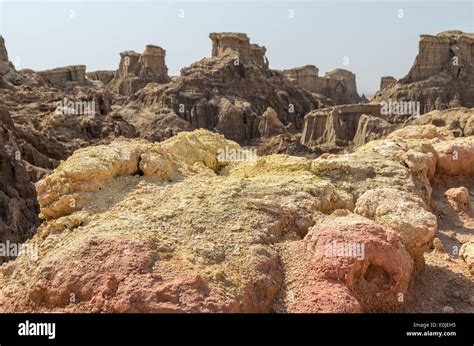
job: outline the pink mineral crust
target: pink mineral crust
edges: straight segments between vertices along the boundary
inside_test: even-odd
[[[167,266],[154,271],[153,267],[157,260],[155,252],[145,244],[140,242],[114,239],[105,239],[101,240],[90,240],[53,268],[49,266],[42,266],[31,280],[32,284],[27,293],[20,291],[8,291],[1,301],[0,305],[1,311],[22,311],[33,307],[39,311],[44,310],[70,312],[183,312],[239,311],[238,306],[230,294],[226,294],[221,290],[210,288],[206,282],[198,273],[190,271],[180,271]]]
[[[389,311],[398,310],[404,303],[413,266],[413,261],[408,253],[398,240],[395,233],[376,224],[367,223],[341,222],[334,219],[311,228],[302,243],[294,243],[289,250],[291,260],[288,266],[287,279],[290,283],[286,300],[288,312],[356,312]],[[359,246],[360,251],[353,250],[343,253],[329,250],[338,248],[333,244],[347,244],[351,246]]]

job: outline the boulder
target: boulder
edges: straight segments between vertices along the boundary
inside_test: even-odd
[[[263,114],[258,127],[259,131],[261,137],[269,137],[285,133],[286,129],[279,119],[277,113],[273,109],[269,107]]]
[[[453,208],[457,212],[461,212],[459,211],[467,212],[471,211],[471,207],[469,190],[465,187],[459,187],[455,188],[448,189],[445,193],[446,198],[447,196],[448,201]]]
[[[407,249],[414,261],[415,269],[421,271],[424,265],[424,259],[423,254],[431,243],[437,231],[437,220],[435,215],[428,211],[426,206],[420,198],[406,192],[391,188],[385,188],[381,189],[375,189],[367,191],[357,199],[356,206],[354,212],[358,214],[373,220],[382,225],[394,230],[397,234],[401,242]]]
[[[434,148],[437,152],[438,158],[436,165],[436,173],[451,176],[463,175],[464,176],[472,176],[474,173],[474,136],[463,138],[457,138],[451,141],[445,141],[434,144]]]
[[[311,228],[301,244],[297,243],[290,244],[283,252],[283,259],[289,284],[285,298],[285,303],[289,312],[302,312],[309,313],[320,312],[325,313],[389,311],[398,311],[405,301],[411,276],[413,263],[408,253],[398,240],[394,232],[364,218],[342,213],[344,217],[338,215],[325,218]]]

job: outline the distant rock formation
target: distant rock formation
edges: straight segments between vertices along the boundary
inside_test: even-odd
[[[123,95],[131,95],[151,82],[160,83],[167,83],[171,80],[168,74],[168,70],[165,61],[166,52],[163,48],[153,45],[147,45],[144,52],[140,54],[133,51],[127,51],[120,53],[120,61],[119,68],[109,85],[111,89]]]
[[[133,100],[121,113],[126,114],[127,119],[132,119],[145,111],[157,114],[162,108],[168,108],[182,119],[191,124],[193,128],[203,128],[216,131],[223,134],[228,138],[242,144],[249,143],[252,139],[260,137],[259,124],[262,119],[261,115],[270,107],[276,112],[278,119],[283,125],[302,129],[304,115],[324,104],[324,98],[311,93],[288,80],[282,72],[269,69],[264,48],[250,43],[247,35],[238,33],[211,33],[210,37],[213,43],[212,57],[203,59],[181,70],[181,76],[173,78],[172,82],[166,85],[153,83],[149,84],[134,95]],[[158,133],[156,137],[161,137],[163,133]]]
[[[115,71],[104,71],[103,70],[99,71],[87,72],[86,75],[87,79],[94,81],[99,81],[103,83],[103,85],[107,85],[113,79],[115,75]]]
[[[397,82],[397,81],[394,77],[390,76],[383,76],[385,77],[381,77],[380,88],[380,90],[383,90],[388,87]]]
[[[4,38],[0,35],[0,75],[2,76],[8,72],[8,71],[11,67],[11,63],[9,62],[8,53],[6,49],[5,44]]]
[[[390,101],[419,102],[421,113],[462,106],[469,107],[474,107],[474,34],[454,30],[440,33],[435,36],[427,35],[420,35],[419,52],[409,73],[395,83],[384,87],[374,96],[373,101]]]
[[[41,76],[47,81],[51,83],[55,86],[61,88],[66,87],[68,83],[77,83],[77,85],[82,86],[85,84],[86,78],[86,65],[73,65],[75,66],[70,66],[55,68],[50,70],[38,71],[37,73]]]
[[[12,89],[14,85],[20,84],[24,81],[24,77],[19,73],[16,70],[12,62],[9,61],[8,53],[5,44],[4,38],[0,35],[0,89]]]
[[[381,118],[381,108],[379,104],[364,104],[362,105],[344,105],[321,109],[312,111],[305,116],[305,121],[302,133],[301,143],[309,147],[326,146],[359,146],[371,140],[379,138],[393,130],[392,125],[385,120]]]
[[[267,49],[263,46],[260,46],[256,44],[250,44],[250,38],[244,33],[211,33],[210,38],[212,41],[212,57],[224,57],[227,53],[227,49],[230,49],[239,53],[239,58],[243,64],[253,64],[266,69],[270,66],[265,55]]]
[[[319,77],[319,69],[313,65],[307,65],[305,66],[289,69],[283,71],[288,78],[307,90],[311,92],[323,95],[331,99],[336,105],[345,104],[358,103],[362,101],[361,97],[357,94],[356,78],[355,74],[347,70],[341,69],[337,69],[327,72],[324,77]]]

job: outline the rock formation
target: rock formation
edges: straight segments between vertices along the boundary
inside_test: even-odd
[[[474,56],[474,34],[457,31],[446,31],[435,36],[427,35],[420,35],[419,52],[412,67],[407,75],[399,80],[394,84],[388,85],[376,94],[373,101],[395,101],[420,102],[421,108],[421,113],[462,106],[469,107],[474,107],[474,80],[473,76]]]
[[[346,146],[350,145],[359,146],[371,140],[380,138],[394,129],[388,122],[381,118],[380,109],[380,104],[365,104],[363,105],[346,105],[327,108],[310,112],[305,117],[305,121],[302,133],[301,143],[310,147],[322,146]]]
[[[86,73],[86,75],[87,79],[95,81],[99,81],[103,83],[104,86],[110,83],[110,81],[114,78],[115,74],[115,71],[92,71],[94,72],[90,72]]]
[[[238,160],[223,163],[217,159],[222,150],[241,150],[240,146],[218,134],[202,130],[183,132],[161,143],[150,143],[144,140],[118,139],[108,145],[93,146],[78,150],[49,175],[36,184],[42,219],[46,220],[28,244],[38,248],[38,258],[32,262],[27,256],[21,256],[0,267],[0,312],[85,312],[361,312],[400,311],[409,299],[412,275],[423,271],[423,252],[427,250],[437,230],[436,217],[430,211],[430,182],[441,168],[443,174],[470,174],[470,166],[447,173],[437,161],[442,155],[429,139],[397,139],[372,141],[348,155],[330,155],[313,160],[285,155],[269,155],[252,161]],[[449,146],[452,140],[441,140],[442,148]],[[469,249],[463,250],[463,255],[470,261]],[[463,139],[472,144],[474,137]]]
[[[269,107],[264,113],[261,120],[259,124],[259,132],[261,137],[270,137],[276,135],[282,134],[286,132],[284,125],[279,121],[277,113],[273,109]]]
[[[332,100],[336,105],[345,104],[358,103],[362,101],[361,97],[357,94],[356,79],[355,74],[347,70],[341,69],[336,69],[326,73],[324,77],[320,77],[318,68],[312,64],[300,67],[294,68],[283,71],[288,78],[300,86],[313,93],[324,95]]]
[[[383,90],[388,87],[397,82],[397,81],[394,77],[390,76],[383,76],[385,77],[381,77],[380,88],[380,90]]]
[[[22,126],[15,125],[7,109],[1,105],[0,110],[0,228],[0,243],[5,244],[6,240],[12,243],[21,243],[35,235],[36,228],[40,223],[36,216],[39,212],[39,208],[34,187],[34,182],[41,178],[51,169],[57,166],[58,160],[66,158],[66,151],[58,142]],[[6,259],[2,256],[0,259],[0,263]]]
[[[474,112],[472,109],[461,107],[457,107],[441,111],[437,110],[417,117],[410,121],[409,124],[416,125],[434,125],[440,133],[446,137],[466,137],[474,135]]]
[[[302,129],[303,118],[306,113],[323,105],[323,99],[305,90],[288,80],[283,73],[267,68],[267,61],[263,57],[265,50],[249,43],[247,36],[243,34],[224,33],[210,35],[213,42],[213,57],[205,58],[181,70],[181,76],[175,78],[167,85],[151,83],[136,93],[131,103],[119,112],[129,119],[139,117],[142,112],[156,113],[163,112],[163,108],[169,109],[182,119],[191,124],[192,128],[203,128],[216,131],[239,143],[244,144],[261,136],[258,129],[262,114],[270,107],[275,111],[280,122],[285,126],[293,126],[297,129]]]
[[[141,54],[131,51],[127,51],[120,53],[120,61],[119,68],[110,84],[111,89],[123,95],[131,95],[151,82],[160,83],[166,83],[170,81],[168,74],[168,70],[165,61],[166,51],[160,47],[152,45],[147,45],[143,53]]]
[[[2,76],[6,74],[9,70],[11,68],[11,64],[9,60],[7,50],[6,50],[4,38],[0,35],[0,76]]]
[[[57,68],[49,70],[39,71],[38,74],[53,85],[62,88],[66,87],[68,83],[77,83],[77,85],[84,86],[86,79],[86,66],[82,65],[78,65],[74,66],[70,66]]]
[[[227,50],[229,49],[239,54],[239,60],[244,64],[254,64],[262,68],[266,69],[270,66],[265,55],[266,51],[265,47],[254,44],[250,44],[250,39],[245,33],[211,33],[210,38],[212,41],[212,57],[216,57],[219,58],[227,55]],[[239,64],[239,61],[235,62]]]

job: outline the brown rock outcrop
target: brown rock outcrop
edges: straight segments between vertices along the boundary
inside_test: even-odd
[[[53,69],[36,72],[41,76],[47,81],[60,88],[66,87],[68,83],[73,82],[78,84],[76,85],[84,86],[86,79],[86,66],[82,65],[77,65],[73,66],[61,67]]]
[[[459,106],[474,107],[474,80],[473,76],[474,62],[474,34],[457,31],[440,32],[437,36],[420,35],[419,52],[412,67],[407,75],[396,82],[386,87],[374,96],[373,101],[391,101],[419,102],[421,114],[436,110],[442,110]]]
[[[103,85],[107,85],[113,79],[115,75],[115,71],[92,71],[94,72],[90,72],[86,73],[86,78],[90,80],[99,81],[103,83]]]
[[[466,137],[474,135],[474,109],[462,107],[458,107],[440,111],[436,110],[417,117],[410,121],[409,124],[416,125],[432,125],[436,126],[441,134],[447,137]]]
[[[388,87],[397,82],[397,81],[394,77],[390,76],[383,76],[385,77],[381,77],[380,88],[380,90],[383,90]]]
[[[139,116],[143,110],[155,113],[164,108],[173,110],[177,116],[191,124],[192,128],[203,128],[220,132],[228,138],[243,144],[261,136],[258,130],[261,115],[270,107],[275,111],[284,127],[292,123],[297,130],[302,128],[304,114],[320,106],[320,98],[289,81],[281,72],[269,69],[258,59],[249,59],[246,43],[242,36],[225,33],[221,35],[213,34],[215,56],[203,59],[181,70],[181,76],[174,78],[171,83],[164,85],[153,83],[139,91],[124,111],[132,116]],[[246,47],[237,46],[237,43]]]
[[[266,51],[265,47],[254,44],[250,44],[250,38],[244,33],[211,33],[209,36],[212,41],[212,57],[216,57],[218,58],[226,56],[228,54],[227,50],[229,49],[238,53],[238,60],[234,61],[238,64],[240,62],[246,64],[254,64],[262,68],[267,69],[269,65],[268,61],[265,55]]]
[[[286,132],[286,130],[284,126],[278,118],[277,113],[273,109],[269,107],[263,114],[258,127],[259,131],[261,137],[270,137],[276,135],[282,134]]]
[[[119,68],[114,77],[111,81],[109,87],[113,90],[123,95],[131,95],[151,82],[160,83],[167,83],[171,80],[168,75],[168,70],[165,61],[166,52],[163,48],[153,45],[147,45],[143,53],[141,54],[131,51],[127,51],[120,53],[120,61]]]
[[[12,243],[21,243],[33,236],[39,223],[37,216],[39,208],[34,187],[34,183],[57,165],[59,159],[66,159],[65,150],[58,142],[39,133],[14,124],[9,112],[5,107],[1,106],[0,111],[0,243],[5,244],[6,240]],[[5,260],[2,254],[0,262]]]
[[[347,70],[341,69],[337,69],[327,72],[324,77],[320,77],[318,68],[313,65],[308,65],[300,67],[284,70],[283,72],[289,79],[310,92],[323,95],[331,99],[336,105],[358,103],[362,101],[361,97],[357,93],[356,79],[355,74]]]
[[[445,195],[448,201],[453,208],[457,212],[471,212],[471,206],[469,190],[465,187],[459,187],[457,188],[452,188],[446,191]]]
[[[310,147],[321,146],[347,146],[353,144],[360,145],[371,139],[376,139],[387,133],[392,129],[387,122],[380,118],[380,105],[376,104],[366,104],[362,105],[347,105],[339,106],[312,111],[306,115],[301,139],[301,143]]]
[[[0,76],[4,75],[8,72],[11,67],[11,63],[9,62],[8,53],[5,44],[4,38],[0,35]]]

